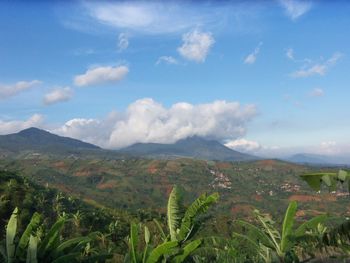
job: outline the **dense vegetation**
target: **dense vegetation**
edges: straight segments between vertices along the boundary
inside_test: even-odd
[[[317,259],[334,257],[338,260],[348,257],[349,252],[350,223],[342,219],[331,217],[325,214],[315,216],[304,222],[297,222],[297,202],[291,201],[280,224],[273,221],[270,215],[254,210],[254,219],[233,221],[229,233],[217,233],[206,226],[222,223],[208,216],[207,210],[220,202],[218,193],[209,195],[203,194],[187,206],[183,199],[183,190],[175,186],[169,194],[166,211],[166,217],[142,213],[131,215],[121,211],[98,208],[49,188],[40,186],[23,177],[7,172],[0,172],[0,194],[1,198],[0,209],[2,221],[1,226],[3,240],[1,244],[2,260],[6,262],[144,262],[305,262],[315,258]],[[348,178],[349,173],[342,171],[337,176]]]

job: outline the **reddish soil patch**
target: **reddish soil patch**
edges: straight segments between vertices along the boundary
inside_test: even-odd
[[[117,181],[113,180],[109,180],[109,181],[103,183],[99,183],[97,186],[98,189],[103,190],[108,189],[112,189],[116,187],[117,185]]]
[[[248,205],[243,204],[239,205],[236,205],[231,208],[232,215],[233,214],[239,214],[245,216],[249,216],[251,215],[253,210],[254,210],[254,207],[252,205]]]
[[[219,169],[228,169],[232,167],[232,164],[228,163],[220,162],[221,163],[216,163],[216,167]]]
[[[151,162],[147,169],[148,173],[153,174],[157,173],[159,169],[158,166],[158,162],[156,161],[152,161],[154,162]]]
[[[298,210],[296,213],[296,217],[304,217],[306,214],[305,210]]]
[[[335,195],[327,194],[325,195],[316,196],[314,195],[293,195],[289,197],[289,201],[307,202],[313,201],[318,202],[333,202],[337,201],[337,197]]]
[[[276,161],[274,160],[261,160],[263,161],[259,161],[258,163],[263,166],[271,166],[276,165]]]
[[[288,200],[290,201],[307,202],[314,201],[318,202],[322,201],[322,198],[318,196],[306,195],[293,195],[291,196],[290,196]]]
[[[263,200],[263,197],[260,195],[257,194],[252,197],[257,201],[259,201],[259,202]]]
[[[52,164],[53,168],[55,168],[59,170],[67,172],[66,171],[68,170],[68,166],[65,162],[61,161],[57,162],[56,162]]]
[[[78,172],[77,170],[74,174],[75,176],[82,177],[90,176],[92,173],[91,171],[85,170],[79,170]]]

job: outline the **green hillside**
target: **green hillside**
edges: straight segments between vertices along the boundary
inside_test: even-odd
[[[188,159],[161,160],[139,159],[81,159],[77,158],[51,159],[40,156],[31,156],[21,160],[6,159],[0,160],[0,169],[17,172],[41,184],[56,188],[91,203],[112,208],[125,209],[132,211],[144,208],[161,211],[165,204],[165,198],[174,184],[183,186],[187,193],[186,198],[190,199],[204,192],[218,191],[221,196],[221,202],[216,208],[219,215],[236,217],[240,216],[249,217],[255,206],[277,215],[290,200],[299,200],[301,209],[300,216],[304,217],[321,212],[330,212],[347,215],[347,194],[339,192],[331,194],[326,191],[321,195],[312,192],[306,183],[300,179],[299,175],[306,172],[319,171],[318,167],[308,167],[275,160],[263,160],[243,163],[239,162],[219,162]],[[321,168],[325,170],[335,170],[332,168]]]

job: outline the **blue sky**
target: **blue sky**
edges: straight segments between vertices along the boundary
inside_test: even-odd
[[[78,1],[67,2],[57,1],[1,1],[0,6],[0,134],[15,132],[30,126],[37,126],[64,135],[92,142],[107,148],[119,148],[137,142],[153,142],[170,143],[185,137],[196,135],[217,139],[235,149],[266,155],[279,155],[302,151],[326,154],[348,153],[350,125],[348,103],[349,94],[350,36],[347,32],[350,27],[350,3],[346,1],[277,0],[273,1],[209,1],[203,2],[157,1],[112,1],[108,2]]]

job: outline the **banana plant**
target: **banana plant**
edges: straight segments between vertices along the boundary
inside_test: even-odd
[[[35,241],[32,236],[32,233],[36,231],[40,224],[40,216],[38,213],[34,213],[30,221],[18,242],[14,242],[17,235],[18,217],[19,212],[17,206],[13,212],[10,218],[6,227],[6,232],[5,245],[6,249],[1,249],[3,257],[7,263],[12,263],[18,261],[26,261],[26,256],[29,252],[27,250],[28,242],[29,244],[31,240],[31,250],[34,246],[33,245]]]
[[[34,213],[28,225],[17,242],[16,241],[18,221],[18,208],[15,208],[8,222],[6,229],[6,238],[4,242],[5,247],[0,250],[6,263],[10,263],[25,262],[30,263],[45,262],[53,262],[57,263],[62,262],[82,262],[86,261],[95,262],[99,260],[103,260],[112,257],[108,254],[103,254],[91,257],[82,253],[83,250],[87,243],[94,241],[95,232],[86,237],[79,237],[63,241],[61,238],[60,233],[67,220],[66,218],[59,218],[56,222],[49,230],[46,235],[42,235],[39,230],[40,226],[41,217],[38,213]]]
[[[328,217],[324,215],[317,216],[308,221],[305,222],[297,228],[294,228],[295,222],[295,217],[297,209],[297,203],[293,200],[289,205],[286,211],[281,229],[276,228],[275,223],[270,217],[262,215],[259,211],[255,210],[256,218],[260,224],[260,228],[250,223],[243,221],[237,221],[240,226],[246,231],[245,235],[238,233],[233,233],[234,238],[240,238],[250,242],[250,243],[255,244],[257,253],[265,262],[273,262],[277,261],[282,262],[299,262],[298,256],[295,252],[296,245],[303,240],[311,238],[308,231],[311,229],[315,228],[320,224],[324,222]]]
[[[350,193],[350,171],[340,170],[337,172],[312,173],[304,174],[300,176],[304,181],[306,181],[311,188],[316,191],[320,191],[321,190],[321,186],[323,185],[327,186],[330,191],[335,191],[337,186],[337,183],[346,184],[349,192]]]
[[[126,256],[124,262],[139,263],[154,263],[166,261],[166,262],[179,263],[184,262],[190,254],[200,246],[202,240],[198,239],[188,243],[182,249],[180,246],[178,241],[173,241],[169,240],[155,246],[151,244],[152,240],[150,232],[147,226],[144,226],[144,248],[139,251],[141,243],[139,238],[140,230],[140,224],[132,223],[130,228],[129,245],[129,252]]]
[[[176,185],[172,190],[169,197],[167,207],[167,223],[169,232],[170,240],[179,242],[180,244],[184,243],[188,240],[195,234],[198,229],[200,223],[198,219],[200,215],[205,213],[209,208],[209,207],[217,201],[219,197],[218,193],[210,194],[212,195],[203,194],[199,197],[185,210],[182,200],[182,196],[179,188]]]

